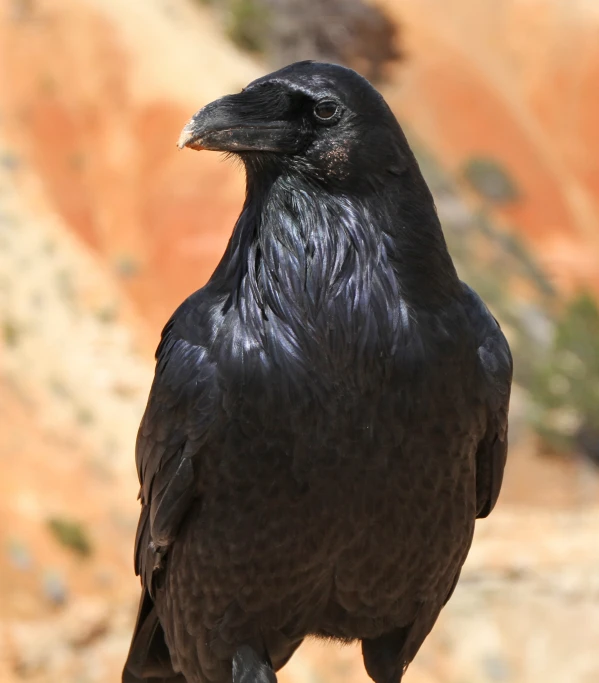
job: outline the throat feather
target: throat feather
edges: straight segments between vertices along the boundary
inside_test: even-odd
[[[262,293],[264,305],[282,318],[288,315],[301,316],[305,322],[313,322],[328,314],[338,298],[344,298],[349,316],[356,315],[368,305],[375,275],[384,276],[383,236],[372,216],[347,198],[313,194],[305,190],[282,191],[274,193],[263,208],[257,233],[257,241],[260,257],[253,272],[258,290]]]

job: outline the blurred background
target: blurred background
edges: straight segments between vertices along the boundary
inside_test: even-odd
[[[239,168],[214,154],[179,152],[174,146],[184,122],[202,105],[285,63],[309,57],[349,64],[376,82],[403,124],[435,196],[450,248],[463,278],[480,292],[502,323],[514,351],[516,370],[511,416],[511,451],[501,503],[489,520],[482,521],[456,593],[406,677],[406,683],[597,683],[599,674],[599,4],[595,0],[298,0],[0,0],[0,682],[117,683],[128,646],[140,589],[131,561],[138,510],[133,443],[153,373],[153,354],[162,325],[179,302],[206,281],[223,250],[241,205],[245,180]],[[307,643],[280,675],[281,683],[366,683],[357,648]]]

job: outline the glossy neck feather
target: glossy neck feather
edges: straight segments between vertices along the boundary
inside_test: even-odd
[[[359,326],[367,316],[389,321],[396,314],[387,310],[392,302],[396,303],[399,316],[421,306],[433,309],[446,305],[459,292],[459,282],[445,243],[432,198],[418,168],[409,168],[400,175],[361,183],[357,188],[332,187],[291,169],[273,171],[262,166],[258,170],[247,165],[247,192],[245,204],[225,254],[211,280],[223,290],[231,292],[230,304],[247,310],[259,310],[264,318],[271,316],[309,327],[331,324],[331,316],[343,316]]]

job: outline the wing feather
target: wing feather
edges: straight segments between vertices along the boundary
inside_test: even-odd
[[[496,504],[502,485],[508,446],[508,416],[513,370],[513,361],[508,343],[498,323],[475,292],[464,284],[467,310],[478,341],[478,356],[484,380],[484,399],[487,416],[487,424],[485,433],[477,448],[476,461],[477,517],[482,518],[488,516]]]
[[[195,499],[200,495],[199,464],[215,415],[218,396],[214,365],[210,362],[205,348],[188,342],[176,335],[175,315],[164,330],[158,350],[155,376],[136,442],[136,462],[140,485],[141,511],[136,535],[134,558],[136,573],[141,577],[142,589],[139,612],[122,680],[127,683],[148,679],[168,683],[178,683],[184,679],[173,671],[163,632],[154,603],[156,580],[170,546],[175,542],[180,525]]]
[[[139,429],[136,447],[136,461],[141,489],[140,494],[142,505],[135,550],[136,571],[142,578],[142,583],[152,592],[148,579],[176,537],[177,531],[193,500],[198,496],[201,489],[197,474],[201,452],[214,418],[215,410],[215,370],[204,348],[175,337],[173,325],[166,328],[157,353],[156,373],[145,412]]]

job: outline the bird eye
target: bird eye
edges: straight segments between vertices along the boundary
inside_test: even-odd
[[[330,100],[326,100],[320,102],[315,105],[314,109],[314,113],[317,119],[324,121],[327,121],[331,119],[337,114],[338,110],[338,106],[336,102]]]

